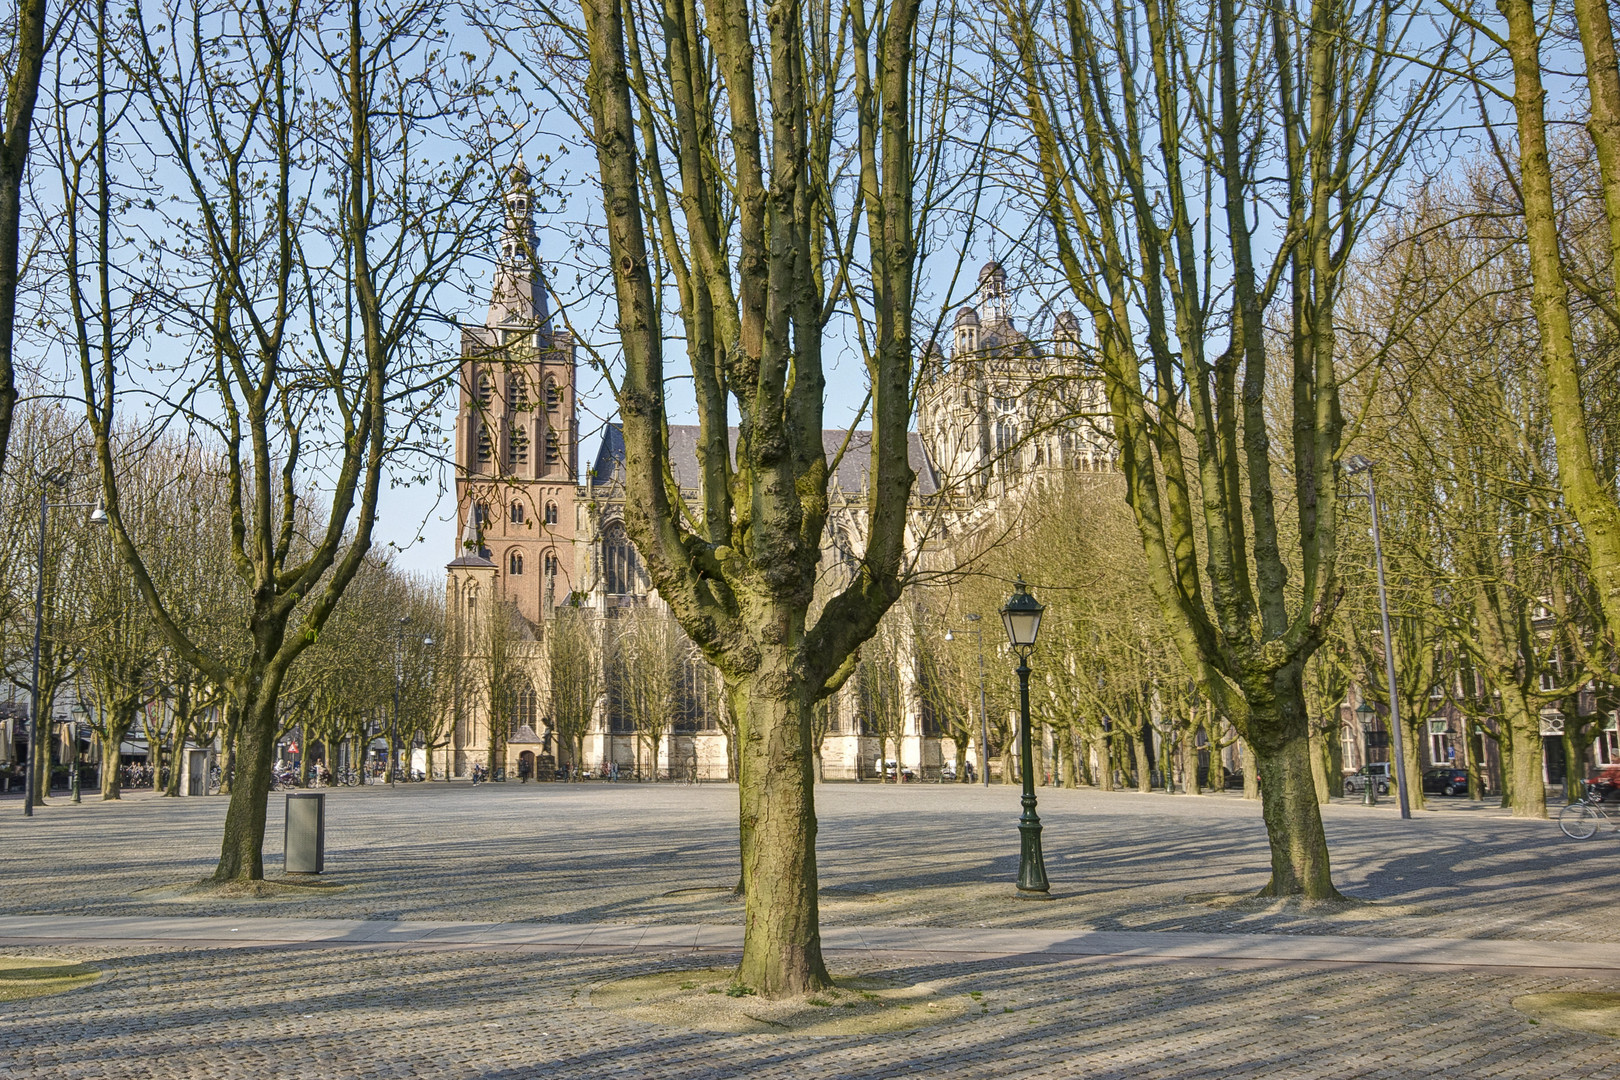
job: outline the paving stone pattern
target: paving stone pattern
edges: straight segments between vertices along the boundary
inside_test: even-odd
[[[1403,823],[1392,808],[1335,803],[1324,812],[1336,881],[1345,894],[1380,904],[1311,916],[1265,904],[1214,905],[1186,898],[1258,890],[1267,878],[1269,858],[1258,804],[1232,796],[1193,797],[1042,789],[1046,862],[1058,900],[1037,906],[1015,900],[1017,789],[997,786],[839,784],[818,788],[823,921],[828,925],[918,925],[1596,940],[1615,940],[1612,910],[1620,869],[1620,836],[1605,832],[1586,842],[1566,839],[1553,822],[1512,819],[1499,810],[1452,799]],[[22,818],[14,801],[0,801],[0,858],[27,873],[0,873],[0,911],[16,914],[178,915],[225,914],[438,920],[740,923],[742,907],[725,894],[738,877],[735,788],[726,785],[636,784],[441,784],[329,790],[325,881],[345,889],[301,899],[199,903],[141,891],[205,877],[216,860],[225,799],[164,799],[141,793],[114,804],[54,802],[31,821]],[[281,872],[282,798],[273,795],[266,847],[268,872]]]
[[[3,952],[92,960],[106,971],[100,982],[69,994],[0,1005],[0,1078],[151,1080],[298,1078],[652,1078],[1081,1077],[1620,1077],[1620,1041],[1535,1024],[1510,1007],[1517,995],[1558,990],[1620,990],[1620,972],[1119,957],[973,959],[844,951],[835,957],[842,974],[874,973],[982,996],[967,1019],[895,1035],[820,1038],[704,1034],[639,1023],[590,1007],[593,985],[665,968],[714,966],[726,955],[483,945],[210,947],[181,939],[173,943],[5,944]],[[1268,864],[1258,806],[1233,798],[1043,791],[1048,867],[1060,899],[1046,904],[1014,900],[1017,800],[1011,788],[843,785],[818,790],[825,919],[830,926],[934,926],[1611,941],[1620,837],[1570,842],[1549,822],[1522,822],[1460,802],[1402,823],[1390,809],[1334,805],[1325,814],[1340,888],[1381,904],[1330,915],[1189,900],[1188,895],[1258,889]],[[0,799],[0,909],[9,914],[144,916],[216,915],[635,924],[737,923],[741,909],[717,891],[736,880],[735,790],[719,785],[420,785],[330,792],[326,881],[350,887],[299,900],[182,902],[149,890],[205,876],[216,854],[225,800],[134,797],[119,805],[53,803],[30,822]],[[280,799],[269,824],[271,870],[279,871]]]
[[[106,969],[101,982],[71,994],[19,1003],[0,1015],[0,1076],[70,1080],[322,1077],[417,1078],[641,1077],[692,1080],[724,1078],[1027,1077],[1575,1078],[1617,1076],[1614,1040],[1534,1024],[1509,1006],[1520,993],[1610,987],[1591,980],[1475,972],[1430,972],[1419,978],[1391,969],[1093,959],[1043,964],[857,965],[896,978],[934,983],[947,993],[982,994],[967,1019],[886,1036],[810,1038],[696,1033],[640,1023],[590,1007],[590,989],[598,983],[682,964],[711,966],[715,960],[503,951],[360,949],[198,950],[155,951],[56,949],[51,953],[96,961]]]

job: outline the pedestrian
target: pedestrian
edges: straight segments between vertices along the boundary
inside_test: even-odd
[[[520,779],[520,783],[527,783],[530,777],[531,768],[528,759],[520,759],[518,767],[518,772]]]

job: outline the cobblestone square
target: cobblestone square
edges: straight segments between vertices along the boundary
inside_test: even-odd
[[[0,952],[90,959],[105,970],[100,982],[65,995],[0,1005],[0,1077],[273,1077],[1186,1076],[1620,1076],[1614,1040],[1535,1023],[1510,1006],[1517,995],[1560,990],[1620,990],[1620,970],[1434,963],[1437,938],[1610,946],[1620,846],[1613,835],[1571,842],[1551,822],[1527,822],[1457,799],[1402,823],[1392,809],[1335,804],[1324,811],[1340,889],[1371,904],[1314,914],[1235,898],[1265,882],[1267,851],[1258,805],[1239,798],[1042,790],[1046,856],[1057,900],[1033,904],[1015,900],[1017,791],[1003,787],[853,784],[818,787],[824,925],[833,929],[894,928],[869,940],[903,942],[903,927],[1218,934],[1422,939],[1431,959],[1416,964],[1192,959],[1168,956],[950,956],[891,945],[829,953],[839,973],[879,973],[983,995],[967,1019],[889,1036],[810,1038],[706,1034],[635,1023],[590,1006],[593,985],[659,968],[723,965],[727,954],[660,946],[502,944],[498,929],[476,944],[299,944],[230,948],[188,938],[183,920],[203,917],[736,927],[742,910],[723,890],[736,881],[735,789],[725,785],[504,784],[329,790],[326,875],[317,895],[287,899],[197,902],[172,889],[211,870],[225,800],[128,797],[122,805],[52,803],[30,822],[0,801],[0,901],[5,915],[173,919],[172,941],[117,942],[87,929],[80,940],[6,940]],[[266,869],[280,874],[281,798],[273,798]]]

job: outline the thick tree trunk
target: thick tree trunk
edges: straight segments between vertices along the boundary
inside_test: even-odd
[[[233,780],[224,828],[220,860],[212,877],[217,882],[264,879],[263,848],[277,722],[274,694],[265,693],[243,704],[236,740]]]
[[[1317,731],[1313,724],[1310,736],[1309,762],[1318,805],[1325,805],[1329,803],[1332,792],[1326,761],[1324,733]]]
[[[1243,796],[1246,800],[1257,801],[1261,799],[1260,775],[1256,760],[1256,756],[1251,745],[1245,741],[1239,741],[1240,760],[1242,764]]]
[[[123,736],[121,731],[98,737],[101,747],[100,789],[102,801],[121,800],[121,753],[120,748]]]
[[[1152,767],[1148,752],[1146,730],[1131,739],[1134,756],[1136,779],[1136,788],[1139,793],[1149,793],[1152,789]]]
[[[832,985],[822,956],[817,901],[816,822],[811,771],[812,696],[795,671],[789,648],[766,646],[757,670],[730,691],[740,735],[740,811],[746,927],[743,956],[736,978],[765,997],[780,997],[804,993]]]
[[[37,723],[30,726],[30,742],[28,751],[31,760],[33,787],[33,801],[36,806],[45,805],[50,785],[50,773],[52,761],[50,727],[48,723]],[[41,716],[49,716],[49,710],[42,707]]]
[[[1114,765],[1112,751],[1111,740],[1105,736],[1095,741],[1094,748],[1096,759],[1096,784],[1102,791],[1113,791],[1115,786]]]
[[[1273,674],[1268,694],[1250,694],[1248,725],[1252,754],[1260,781],[1261,803],[1271,848],[1272,878],[1261,895],[1310,899],[1343,899],[1332,883],[1330,861],[1311,768],[1310,726],[1301,680],[1303,659]]]
[[[1404,770],[1408,796],[1408,804],[1411,810],[1423,810],[1426,803],[1422,788],[1422,771],[1419,741],[1425,737],[1423,720],[1407,720],[1405,716],[1415,716],[1419,710],[1413,709],[1403,715],[1403,724],[1407,729],[1403,743]],[[1403,710],[1410,707],[1403,705]]]
[[[1543,769],[1543,750],[1539,719],[1517,687],[1509,685],[1502,688],[1503,725],[1506,737],[1503,741],[1504,765],[1504,805],[1511,807],[1512,817],[1543,818],[1547,817]]]
[[[1079,742],[1073,728],[1066,728],[1061,732],[1062,750],[1060,757],[1063,763],[1063,787],[1070,789],[1079,788],[1081,776]]]

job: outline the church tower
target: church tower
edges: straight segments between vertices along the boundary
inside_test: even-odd
[[[469,561],[493,566],[492,582],[482,587],[510,603],[535,626],[576,587],[575,544],[577,530],[578,436],[574,339],[567,331],[554,329],[536,244],[530,176],[520,158],[508,173],[504,194],[504,223],[485,325],[463,328],[455,445],[456,491],[460,537],[449,585],[455,612],[463,615],[461,591],[481,585]]]

